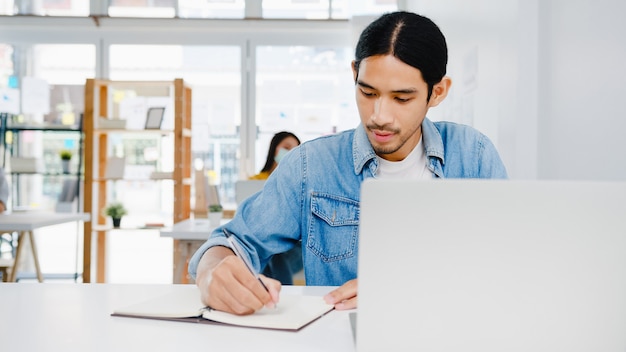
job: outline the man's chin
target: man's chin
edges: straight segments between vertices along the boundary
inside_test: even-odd
[[[373,146],[373,148],[376,154],[382,157],[392,154],[398,150],[397,148],[393,148],[388,146],[387,147],[383,146]]]

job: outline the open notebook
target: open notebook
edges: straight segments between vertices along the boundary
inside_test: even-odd
[[[243,316],[236,315],[215,310],[202,306],[199,289],[194,285],[173,286],[170,293],[125,307],[121,307],[113,312],[111,316],[142,318],[212,324],[220,323],[238,326],[294,331],[299,330],[332,310],[334,306],[326,304],[322,297],[318,296],[296,295],[281,295],[280,300],[275,309],[268,309],[264,308],[254,314]]]

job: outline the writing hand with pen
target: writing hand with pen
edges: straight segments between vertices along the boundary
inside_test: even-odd
[[[264,307],[274,308],[278,302],[281,283],[277,280],[272,279],[256,273],[234,237],[231,233],[223,229],[231,248],[217,246],[209,249],[211,255],[204,255],[198,266],[197,284],[200,288],[202,303],[214,309],[241,315],[251,314]]]

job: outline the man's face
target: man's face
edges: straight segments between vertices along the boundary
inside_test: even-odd
[[[421,125],[430,106],[436,106],[439,100],[435,95],[431,98],[431,103],[427,102],[428,86],[419,70],[390,55],[368,57],[360,62],[358,73],[354,72],[356,79],[356,100],[361,120],[376,154],[382,158],[391,161],[401,161],[414,149],[421,137]]]

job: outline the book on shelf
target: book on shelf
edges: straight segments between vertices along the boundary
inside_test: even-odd
[[[126,120],[124,119],[116,119],[103,117],[99,117],[97,120],[97,124],[96,128],[103,129],[125,129],[126,127]]]
[[[63,181],[62,190],[55,206],[55,211],[64,213],[73,212],[75,209],[75,199],[77,199],[78,187],[78,179],[68,179]]]
[[[125,157],[109,157],[106,162],[105,177],[107,179],[120,179],[124,178],[125,164]]]
[[[172,179],[173,177],[173,172],[156,171],[152,171],[150,174],[150,179],[156,180],[163,179]]]
[[[333,305],[327,304],[321,296],[297,295],[281,295],[275,309],[264,308],[250,315],[237,315],[212,309],[201,304],[199,288],[194,285],[175,285],[169,293],[128,306],[114,310],[112,316],[163,320],[211,324],[223,324],[235,326],[260,328],[291,331],[297,331],[333,310]]]

